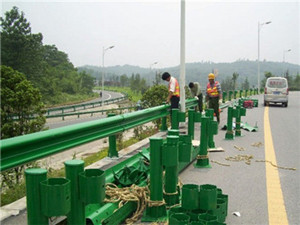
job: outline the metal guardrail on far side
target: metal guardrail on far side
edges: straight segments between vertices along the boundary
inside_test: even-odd
[[[80,104],[69,106],[60,107],[47,109],[47,114],[49,117],[50,113],[57,112],[61,112],[61,114],[65,114],[63,113],[67,110],[71,110],[74,112],[79,109],[81,109],[94,108],[98,106],[102,106],[102,101],[98,101],[100,102],[96,102]],[[128,99],[128,96],[126,95],[123,96],[118,98],[110,99],[104,101],[104,105],[106,104],[117,102]]]

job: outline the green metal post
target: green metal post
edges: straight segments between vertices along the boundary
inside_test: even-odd
[[[168,130],[168,136],[179,136],[179,130],[177,129],[172,129]]]
[[[227,131],[225,137],[226,140],[233,140],[233,134],[232,123],[233,119],[232,121],[233,113],[233,107],[228,107],[227,111],[228,109],[227,116],[228,114],[227,121]]]
[[[167,136],[167,141],[163,148],[163,164],[165,167],[165,178],[164,187],[165,189],[164,198],[168,207],[179,203],[179,195],[177,186],[178,180],[178,162],[179,164],[178,155],[179,150],[178,147],[179,137],[177,136]]]
[[[225,103],[226,101],[226,99],[227,93],[225,92],[223,92],[222,98],[223,96],[222,103]]]
[[[234,93],[234,99],[238,98],[237,97],[237,92],[239,91],[235,90]]]
[[[214,134],[212,132],[208,132],[208,148],[215,148],[215,145],[213,137]],[[210,118],[210,121],[213,121],[214,120],[213,113],[214,115],[214,110],[212,109],[208,109],[206,112],[206,116]]]
[[[45,181],[47,178],[47,170],[45,169],[35,168],[25,169],[26,185],[26,190],[27,212],[27,221],[28,225],[48,225],[48,217],[47,217],[42,213],[41,204],[41,199],[40,182]]]
[[[240,99],[243,95],[243,90],[240,90],[239,93],[239,97]]]
[[[247,97],[248,93],[248,89],[246,89],[245,92],[245,97]]]
[[[179,109],[172,109],[172,113],[171,118],[172,116],[171,121],[171,129],[178,129],[179,127],[179,122],[178,117]]]
[[[195,110],[189,109],[188,112],[188,136],[189,134],[192,138],[193,140],[194,138],[194,116]]]
[[[80,200],[79,179],[78,177],[79,173],[83,172],[84,170],[84,161],[82,160],[69,160],[64,163],[65,165],[65,170],[66,178],[70,180],[71,184],[71,209],[67,216],[67,221],[69,225],[74,225],[72,224],[80,225],[84,225],[86,224],[85,217],[85,204]]]
[[[151,206],[153,205],[148,204],[144,215],[142,219],[142,221],[156,221],[160,218],[162,217],[166,217],[166,208],[165,204],[159,204],[163,202],[163,176],[162,155],[162,151],[163,139],[160,137],[149,138],[150,142],[150,196],[150,200],[153,204],[154,202],[159,203],[156,205]]]
[[[241,136],[241,116],[245,116],[246,114],[246,109],[240,106],[237,106],[236,109],[236,127],[235,136]]]
[[[167,129],[167,117],[162,117],[162,121],[161,119],[162,123],[161,126],[160,131],[167,131],[168,127]]]
[[[251,88],[250,88],[250,97],[253,93],[252,94],[253,89]]]
[[[116,135],[113,135],[109,136],[109,148],[108,155],[110,158],[114,157],[118,157],[118,154],[116,144]],[[109,112],[108,117],[112,117],[116,115],[115,113],[110,113]]]
[[[231,101],[232,96],[233,92],[231,91],[229,91],[229,93],[228,100]]]
[[[209,117],[205,116],[201,118],[201,129],[200,144],[200,148],[199,152],[197,156],[197,161],[195,165],[194,166],[198,168],[210,168],[208,154],[207,156],[208,142],[208,127],[210,119]]]

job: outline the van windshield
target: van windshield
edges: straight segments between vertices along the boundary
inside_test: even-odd
[[[269,79],[267,85],[268,87],[273,88],[283,88],[287,87],[286,82],[286,80],[280,79]]]

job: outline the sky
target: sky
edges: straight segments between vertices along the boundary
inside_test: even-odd
[[[105,51],[104,60],[104,66],[123,65],[127,64],[147,68],[166,68],[180,65],[180,36],[181,0],[151,0],[88,1],[79,0],[75,1],[29,1],[21,0],[17,1],[3,0],[1,8],[1,17],[15,5],[24,13],[26,18],[31,25],[32,33],[43,33],[43,45],[55,45],[59,50],[68,54],[70,62],[76,67],[86,65],[103,66],[103,49],[113,46],[115,47]],[[185,62],[189,63],[205,61],[220,62],[233,62],[240,59],[258,60],[258,46],[260,50],[260,60],[280,62],[286,62],[300,65],[300,1],[248,1],[244,0],[236,1],[223,1],[185,0]],[[271,20],[270,24],[262,24]],[[261,43],[258,44],[258,35]]]

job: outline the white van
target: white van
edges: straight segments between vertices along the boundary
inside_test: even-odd
[[[288,83],[286,78],[280,77],[271,77],[267,79],[265,87],[264,98],[264,106],[270,105],[268,104],[271,103],[280,103],[284,106],[287,107],[288,105],[288,94],[289,92],[288,87]]]

